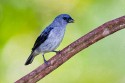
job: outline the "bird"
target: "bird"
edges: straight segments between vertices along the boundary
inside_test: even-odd
[[[68,14],[61,14],[59,15],[54,19],[50,25],[46,27],[38,37],[35,42],[30,55],[27,60],[26,59],[25,65],[28,65],[32,63],[34,59],[37,55],[42,54],[44,62],[45,63],[47,63],[47,61],[44,56],[44,54],[50,52],[54,52],[58,53],[60,51],[55,51],[55,49],[59,46],[62,41],[63,40],[66,29],[67,24],[70,23],[74,23],[74,19]]]

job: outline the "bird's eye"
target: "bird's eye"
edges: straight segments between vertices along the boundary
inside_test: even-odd
[[[63,17],[64,20],[67,20],[67,17]]]

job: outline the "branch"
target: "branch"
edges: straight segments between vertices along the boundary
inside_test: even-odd
[[[57,54],[50,59],[48,61],[48,65],[44,64],[43,64],[25,76],[15,82],[16,83],[34,83],[38,81],[43,78],[54,70],[58,68],[61,65],[72,57],[76,54],[82,50],[86,48],[92,44],[93,44],[98,41],[107,36],[114,33],[115,32],[124,28],[125,28],[125,16],[123,16],[121,17],[116,19],[108,22],[102,25],[90,32],[84,36],[80,38],[74,42],[67,46],[67,47],[60,51],[61,52]]]

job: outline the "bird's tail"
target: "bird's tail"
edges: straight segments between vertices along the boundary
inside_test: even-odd
[[[36,55],[32,52],[25,63],[25,65],[28,65],[32,63]]]

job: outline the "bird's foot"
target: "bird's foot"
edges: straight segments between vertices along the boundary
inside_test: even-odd
[[[48,61],[44,59],[44,63],[47,65],[48,65]]]
[[[57,53],[55,54],[60,54],[60,50],[58,51],[51,51]]]

